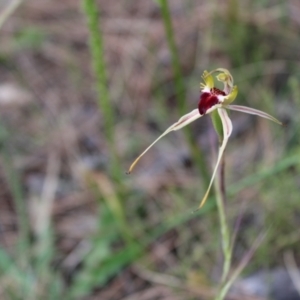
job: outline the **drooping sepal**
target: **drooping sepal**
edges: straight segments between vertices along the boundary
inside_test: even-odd
[[[187,114],[181,117],[177,122],[172,125],[163,133],[145,150],[141,153],[131,165],[129,169],[126,173],[129,174],[131,173],[135,166],[144,154],[155,144],[163,137],[169,133],[169,132],[178,130],[184,127],[202,116],[202,115],[199,114],[198,109],[194,109],[194,110]]]
[[[205,194],[199,205],[198,209],[200,209],[205,203],[207,199],[213,182],[216,175],[216,173],[220,164],[221,160],[229,138],[232,132],[232,123],[228,115],[226,110],[222,108],[219,108],[218,111],[220,118],[222,122],[223,130],[223,140],[221,146],[220,146],[217,160],[211,179],[209,185]]]
[[[255,109],[250,107],[237,105],[228,105],[224,107],[227,109],[228,109],[241,112],[250,114],[259,116],[266,119],[270,120],[280,125],[283,125],[283,123],[274,117],[260,110]]]

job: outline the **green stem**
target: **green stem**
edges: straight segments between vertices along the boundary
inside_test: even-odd
[[[261,244],[267,233],[268,232],[262,232],[257,238],[251,248],[242,260],[237,268],[233,272],[230,278],[227,278],[226,282],[222,285],[217,297],[216,300],[223,300],[226,296],[230,288],[241,273],[243,269],[247,266],[254,253],[258,248],[260,244]]]
[[[99,28],[100,18],[100,14],[95,0],[83,0],[83,6],[87,21],[90,36],[89,39],[89,44],[92,57],[92,63],[96,78],[96,86],[98,94],[98,106],[102,114],[104,131],[106,139],[108,143],[111,164],[110,167],[111,174],[115,177],[119,177],[119,167],[114,140],[114,112],[110,97],[108,85],[108,81],[106,69],[104,50],[104,43],[102,31]]]
[[[185,100],[186,96],[186,91],[182,74],[181,70],[179,57],[175,41],[174,34],[168,1],[169,0],[160,0],[162,16],[163,18],[166,35],[171,55],[172,61],[172,66],[175,77],[175,86],[176,92],[178,99],[178,103],[179,111],[181,115],[185,114],[187,112],[187,108]]]
[[[225,165],[223,156],[219,172],[216,178],[215,184],[216,190],[216,198],[220,224],[221,229],[222,247],[223,257],[224,261],[220,288],[216,300],[223,300],[226,294],[223,293],[223,286],[226,285],[226,281],[227,281],[231,265],[232,254],[231,239],[226,218],[224,202],[225,204],[225,186],[224,181],[225,183],[224,168]]]
[[[27,212],[26,202],[24,199],[23,190],[21,184],[21,179],[18,173],[15,169],[12,163],[8,148],[4,147],[3,156],[4,157],[3,161],[8,183],[13,197],[15,207],[17,212],[18,221],[19,239],[18,252],[16,255],[24,268],[28,261],[28,253],[30,246],[30,226],[28,217]]]
[[[110,97],[107,73],[106,70],[103,33],[99,28],[99,23],[101,23],[100,16],[96,0],[83,0],[83,8],[86,18],[90,37],[89,38],[89,43],[93,66],[96,78],[96,84],[98,99],[98,105],[99,109],[102,113],[104,134],[107,142],[109,155],[109,172],[113,179],[114,186],[118,186],[118,190],[114,190],[113,199],[113,204],[108,201],[112,199],[112,197],[104,194],[103,196],[108,203],[112,213],[117,222],[121,224],[120,229],[124,239],[131,242],[132,238],[130,232],[130,227],[129,227],[126,219],[121,196],[123,186],[122,183],[120,166],[115,145],[115,134],[114,130],[115,118],[113,106]]]

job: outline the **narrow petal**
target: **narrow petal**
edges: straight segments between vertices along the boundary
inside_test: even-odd
[[[257,115],[263,118],[269,119],[270,120],[281,125],[283,125],[282,122],[281,122],[272,116],[262,111],[248,107],[244,106],[236,105],[229,105],[224,107],[231,110],[238,111],[254,115]]]
[[[200,203],[199,207],[197,208],[199,209],[204,205],[207,199],[213,182],[220,163],[229,138],[232,132],[232,123],[228,115],[226,110],[222,108],[219,108],[218,111],[219,114],[222,122],[223,128],[223,139],[222,144],[219,150],[217,161],[207,190],[203,198]]]
[[[163,137],[170,132],[178,130],[189,124],[202,116],[202,115],[199,114],[198,109],[196,109],[191,112],[181,117],[177,122],[172,125],[161,135],[140,155],[137,158],[132,164],[129,169],[127,173],[128,174],[130,174],[135,166],[143,155],[157,142]]]

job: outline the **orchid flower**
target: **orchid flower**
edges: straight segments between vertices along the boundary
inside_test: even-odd
[[[227,113],[227,109],[255,115],[265,118],[282,125],[280,121],[265,112],[245,106],[235,105],[230,104],[235,100],[238,93],[238,87],[233,85],[233,77],[227,69],[219,68],[210,72],[204,71],[202,78],[205,83],[200,83],[201,93],[197,109],[192,110],[191,112],[181,117],[177,122],[172,125],[163,133],[142,153],[137,158],[130,167],[127,173],[131,173],[133,169],[143,155],[157,142],[169,132],[179,130],[197,119],[216,110],[221,120],[223,129],[223,138],[220,146],[216,164],[207,190],[203,198],[200,203],[199,208],[201,208],[205,203],[207,199],[219,166],[229,138],[232,132],[232,123]],[[211,74],[217,73],[216,79],[225,85],[222,91],[214,86],[214,78]]]

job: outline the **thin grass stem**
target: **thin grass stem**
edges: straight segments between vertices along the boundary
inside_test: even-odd
[[[24,200],[23,190],[21,184],[21,180],[16,170],[15,170],[10,157],[8,153],[8,149],[4,149],[3,154],[2,152],[4,158],[3,161],[6,173],[8,183],[10,187],[12,194],[18,218],[19,240],[18,250],[16,254],[22,267],[26,267],[29,259],[28,253],[30,246],[30,231],[29,220],[27,212],[26,202]]]
[[[125,240],[132,243],[132,239],[130,233],[130,228],[126,220],[123,204],[121,200],[120,191],[122,187],[121,174],[122,174],[119,162],[115,145],[115,129],[114,131],[115,118],[113,106],[110,97],[105,59],[103,34],[99,27],[99,22],[101,25],[100,13],[97,4],[95,0],[83,0],[83,10],[86,16],[89,33],[89,43],[92,60],[92,66],[93,66],[96,78],[96,86],[98,94],[98,105],[99,109],[102,113],[104,133],[108,146],[110,163],[109,164],[109,171],[114,183],[119,183],[119,185],[115,184],[113,185],[120,187],[114,191],[114,206],[110,205],[111,211],[118,223],[123,224],[121,232]],[[104,196],[106,201],[110,198],[108,197]]]
[[[110,156],[110,169],[111,173],[115,178],[119,178],[120,172],[114,140],[114,129],[115,119],[113,107],[110,97],[106,67],[104,49],[104,43],[103,34],[99,27],[100,19],[100,13],[95,0],[83,0],[83,8],[87,21],[89,33],[89,43],[92,60],[92,64],[96,78],[96,85],[98,96],[98,105],[99,109],[102,113],[104,133],[108,144]]]
[[[181,116],[187,113],[186,96],[186,90],[182,73],[180,65],[180,61],[178,52],[175,41],[175,36],[172,24],[172,20],[170,10],[168,3],[168,0],[157,0],[160,6],[166,34],[169,49],[171,54],[172,64],[172,68],[174,73],[175,79],[175,86],[178,102],[178,111]],[[194,140],[190,130],[188,128],[184,128],[184,132],[189,145],[192,156],[197,165],[200,170],[203,179],[203,183],[206,187],[210,181],[210,177],[208,171],[205,160]]]
[[[3,25],[6,21],[15,11],[21,4],[24,1],[22,0],[11,0],[11,2],[6,2],[8,3],[6,7],[4,8],[0,14],[0,31]]]

